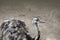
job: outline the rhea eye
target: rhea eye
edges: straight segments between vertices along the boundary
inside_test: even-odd
[[[17,28],[13,26],[12,28]]]

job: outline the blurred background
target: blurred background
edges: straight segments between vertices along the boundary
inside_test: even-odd
[[[0,25],[4,20],[13,18],[22,20],[26,23],[26,27],[27,27],[32,37],[34,37],[36,34],[34,27],[32,23],[32,19],[35,17],[39,17],[41,20],[42,21],[46,22],[44,23],[39,23],[39,28],[41,32],[41,40],[60,40],[60,0],[0,0]],[[1,32],[0,30],[0,34],[1,36]]]

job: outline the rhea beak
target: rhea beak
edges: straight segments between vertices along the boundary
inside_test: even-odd
[[[45,21],[39,20],[39,23],[45,23]]]

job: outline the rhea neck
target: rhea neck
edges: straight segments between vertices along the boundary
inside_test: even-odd
[[[40,36],[40,32],[38,27],[38,23],[34,23],[34,26],[38,36],[39,34]]]

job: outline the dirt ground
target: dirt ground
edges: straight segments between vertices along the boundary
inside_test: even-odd
[[[0,0],[0,24],[4,21],[2,20],[9,19],[13,18],[23,20],[26,24],[29,31],[32,37],[33,35],[33,38],[36,34],[34,27],[32,23],[32,19],[35,17],[39,17],[41,20],[42,21],[46,22],[44,23],[39,23],[39,28],[41,32],[41,40],[60,40],[60,0]],[[0,33],[1,35],[1,31]]]

